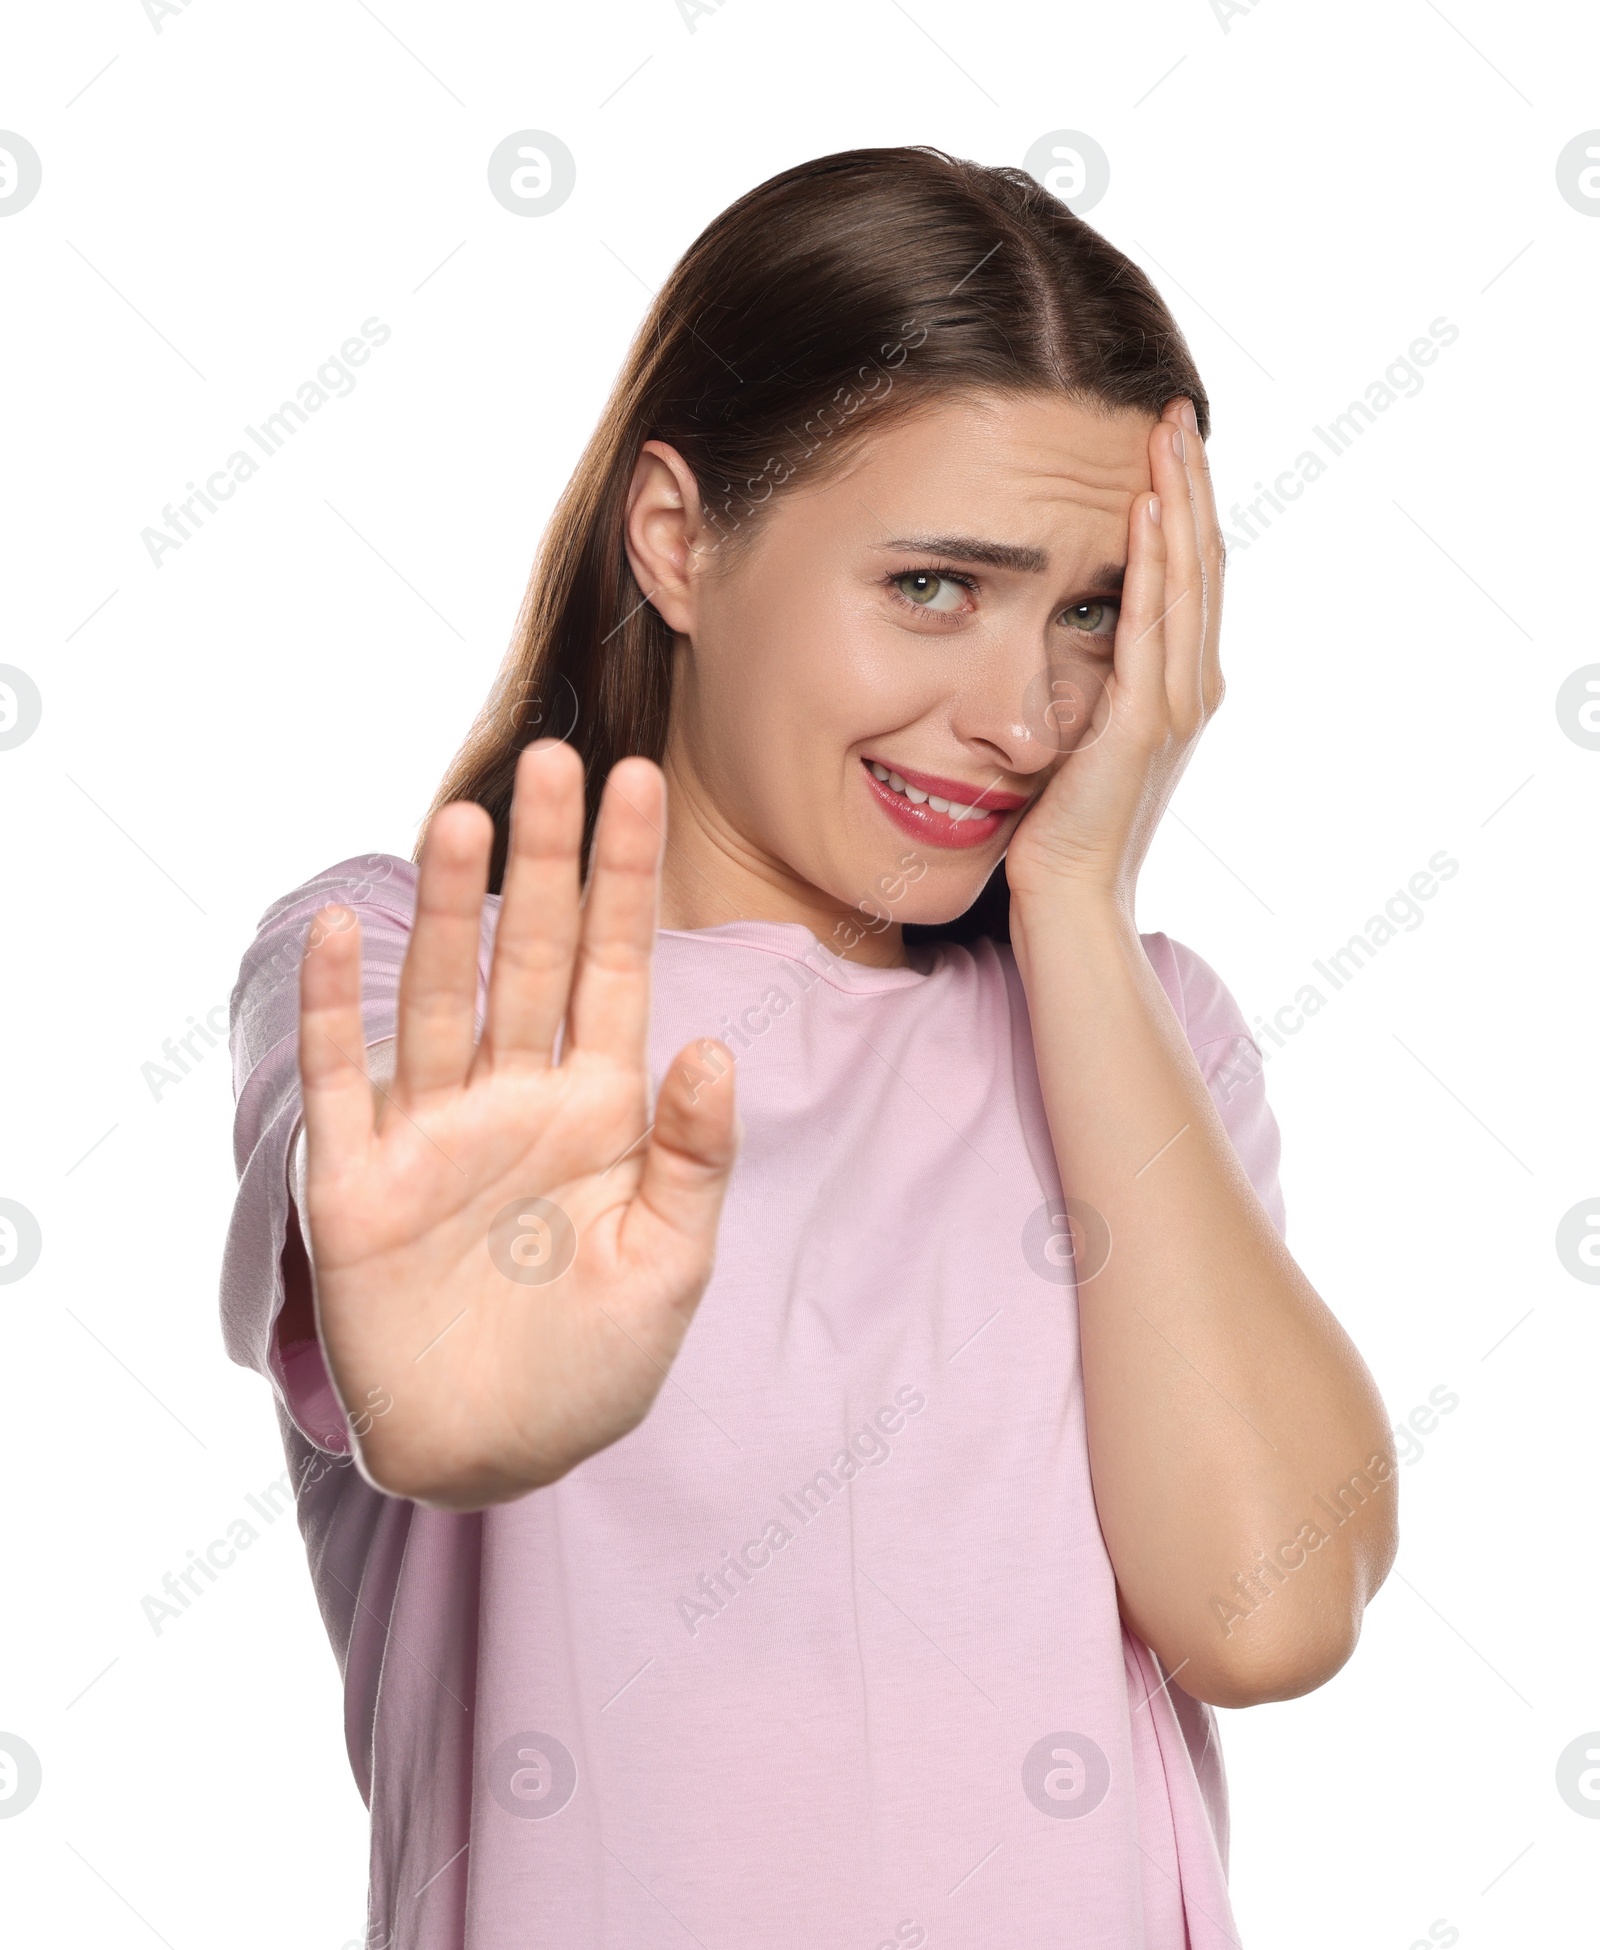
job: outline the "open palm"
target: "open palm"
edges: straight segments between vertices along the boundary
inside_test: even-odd
[[[672,1063],[651,1117],[646,1039],[665,809],[665,780],[649,760],[624,759],[606,781],[587,893],[579,900],[584,776],[575,751],[543,740],[522,753],[482,1037],[474,1035],[478,949],[493,829],[482,807],[458,801],[436,815],[423,848],[414,925],[400,979],[394,1082],[378,1091],[367,1081],[360,1010],[360,929],[349,909],[325,908],[311,930],[301,978],[300,1062],[307,1142],[306,1198],[319,1334],[342,1403],[384,1405],[355,1419],[359,1464],[378,1488],[442,1508],[476,1509],[544,1485],[637,1425],[654,1401],[711,1273],[717,1223],[736,1147],[731,1054],[714,1041],[690,1046]]]

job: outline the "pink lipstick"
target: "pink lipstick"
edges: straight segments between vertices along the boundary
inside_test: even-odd
[[[867,756],[863,760],[868,786],[886,813],[904,832],[931,845],[948,849],[969,849],[990,843],[1003,829],[1007,818],[1030,804],[1028,796],[997,790],[993,784],[976,784],[930,774]]]

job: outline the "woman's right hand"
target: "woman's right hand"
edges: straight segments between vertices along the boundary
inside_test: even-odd
[[[430,826],[421,858],[416,915],[400,979],[394,1080],[386,1092],[368,1084],[360,999],[360,929],[350,909],[324,908],[311,928],[301,974],[300,1063],[307,1144],[306,1194],[319,1336],[367,1478],[381,1490],[444,1509],[474,1510],[548,1484],[640,1423],[660,1389],[712,1270],[716,1228],[737,1145],[731,1053],[717,1041],[690,1045],[672,1063],[650,1119],[646,1032],[665,820],[665,779],[650,760],[627,758],[610,773],[597,826],[590,883],[580,903],[583,768],[572,747],[546,739],[521,754],[482,1037],[474,1042],[478,948],[493,829],[485,810],[464,800],[441,809]]]

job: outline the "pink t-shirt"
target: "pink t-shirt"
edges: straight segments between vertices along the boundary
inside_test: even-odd
[[[372,1817],[370,1942],[391,1950],[899,1950],[908,1947],[1232,1950],[1224,1779],[1212,1711],[1184,1694],[1122,1625],[1089,1477],[1073,1275],[1020,980],[1007,947],[945,947],[918,969],[878,970],[835,957],[799,924],[744,923],[659,935],[653,992],[652,1076],[694,1035],[719,1034],[736,1050],[744,1142],[726,1202],[713,1278],[659,1399],[640,1427],[551,1486],[478,1514],[439,1513],[373,1490],[351,1464],[345,1421],[315,1344],[282,1358],[275,1336],[299,1094],[296,1060],[298,968],[308,921],[331,898],[362,917],[366,1040],[393,1035],[397,982],[415,903],[416,868],[382,854],[334,866],[268,909],[231,999],[239,1189],[221,1281],[227,1351],[272,1379],[317,1595],[345,1681],[347,1751]],[[1264,1208],[1282,1232],[1278,1135],[1243,1016],[1215,972],[1159,932],[1141,936]],[[480,954],[480,1022],[498,902],[488,902]]]

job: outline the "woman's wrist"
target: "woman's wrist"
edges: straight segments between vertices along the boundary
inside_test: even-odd
[[[1014,948],[1023,967],[1030,952],[1036,954],[1060,938],[1080,944],[1096,937],[1123,945],[1137,940],[1131,889],[1126,892],[1107,884],[1060,876],[1036,886],[1025,883],[1011,888],[1011,933]]]

